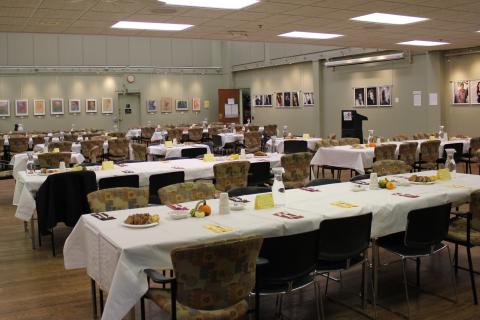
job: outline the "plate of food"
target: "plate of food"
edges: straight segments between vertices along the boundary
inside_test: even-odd
[[[47,176],[53,174],[58,173],[61,171],[58,169],[51,169],[41,168],[41,169],[37,174],[41,176]]]
[[[254,153],[254,157],[257,158],[267,158],[268,156],[268,154],[261,151],[258,151]]]
[[[424,185],[430,185],[435,183],[437,179],[436,178],[435,176],[424,176],[412,175],[412,176],[408,178],[408,180],[411,184]]]
[[[159,215],[156,214],[152,215],[148,213],[140,213],[138,214],[133,214],[128,216],[122,223],[123,226],[130,228],[149,228],[155,226],[159,224]]]

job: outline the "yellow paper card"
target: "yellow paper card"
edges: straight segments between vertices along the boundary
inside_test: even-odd
[[[229,227],[222,226],[214,223],[210,223],[212,224],[207,224],[203,226],[203,227],[216,233],[223,233],[233,231],[233,229]]]
[[[437,176],[439,180],[451,180],[451,176],[450,171],[446,168],[444,169],[439,169],[437,172]]]
[[[310,135],[308,133],[304,133],[303,135],[303,139],[306,140],[310,139]]]
[[[274,202],[272,193],[267,193],[265,194],[260,194],[255,197],[255,208],[256,210],[263,209],[274,208]]]
[[[215,158],[213,154],[204,154],[204,156],[203,160],[206,161],[210,162],[215,160]]]
[[[112,161],[103,161],[102,164],[102,170],[105,170],[114,169],[114,162]]]
[[[165,146],[166,148],[170,148],[173,147],[173,142],[169,140],[167,141],[165,141]]]
[[[59,148],[54,148],[53,151],[53,153],[59,153],[60,152]]]

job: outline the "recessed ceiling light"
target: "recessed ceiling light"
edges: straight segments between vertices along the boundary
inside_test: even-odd
[[[321,33],[308,32],[296,31],[292,31],[294,32],[290,32],[278,35],[278,36],[283,37],[299,38],[312,39],[330,39],[340,37],[344,35],[337,34]]]
[[[111,28],[128,29],[150,30],[165,31],[180,31],[184,30],[193,26],[194,25],[184,24],[158,23],[146,22],[124,21],[120,21],[115,24],[111,26]]]
[[[367,15],[351,18],[351,20],[367,22],[380,23],[387,24],[402,25],[414,23],[429,20],[428,18],[409,16],[399,15],[380,13],[373,13]]]
[[[446,45],[451,44],[447,42],[435,41],[429,41],[417,40],[413,40],[411,41],[396,43],[402,45],[421,46],[435,46]]]
[[[261,1],[259,0],[158,0],[170,5],[186,6],[195,7],[215,8],[220,9],[241,9],[252,5]]]

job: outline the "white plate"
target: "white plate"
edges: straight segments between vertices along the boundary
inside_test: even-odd
[[[431,185],[436,183],[434,181],[428,182],[418,182],[410,181],[411,184],[420,185]]]
[[[188,210],[174,210],[169,212],[169,215],[171,219],[176,220],[184,219],[190,217],[190,211]]]
[[[128,224],[124,222],[120,223],[125,227],[137,229],[149,228],[155,226],[159,224],[159,222],[151,223],[152,224],[136,225]]]
[[[351,191],[356,192],[365,191],[369,190],[369,186],[365,186],[356,184],[351,187]]]
[[[246,205],[245,203],[235,202],[234,203],[230,205],[230,209],[234,211],[239,211],[245,209]]]

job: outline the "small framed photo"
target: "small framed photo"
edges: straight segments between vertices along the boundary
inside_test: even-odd
[[[378,96],[377,87],[367,87],[366,90],[367,97],[366,98],[366,105],[369,106],[378,106]]]
[[[480,104],[480,80],[471,80],[470,83],[470,103],[473,104]]]
[[[108,98],[104,98],[106,97],[102,98],[102,103],[101,110],[102,114],[113,114],[113,98],[107,97]]]
[[[176,110],[179,111],[187,111],[189,110],[188,101],[189,100],[176,100]]]
[[[262,96],[262,105],[264,106],[271,107],[272,105],[272,94],[266,94]]]
[[[34,112],[34,116],[45,116],[46,112],[45,101],[44,99],[34,99],[33,102]]]
[[[454,81],[452,85],[453,93],[452,91],[453,104],[463,105],[468,104],[469,104],[469,81],[465,80],[461,80],[459,81]]]
[[[15,100],[15,115],[18,116],[28,116],[29,111],[28,110],[28,100],[26,99],[17,99],[19,100]]]
[[[283,95],[283,104],[285,107],[289,107],[292,106],[291,101],[291,92],[284,92]]]
[[[156,100],[148,100],[146,101],[147,111],[149,113],[156,113],[157,111],[157,104]]]
[[[201,109],[201,99],[199,98],[193,98],[192,101],[192,111],[194,111],[199,112]]]
[[[162,97],[160,101],[160,112],[163,113],[171,113],[173,110],[173,105],[172,98],[170,97]]]
[[[81,103],[80,99],[69,99],[69,113],[80,113],[81,111]]]
[[[276,95],[276,107],[282,107],[284,106],[283,93],[284,92],[277,92]]]
[[[50,111],[51,115],[63,115],[64,113],[64,100],[61,98],[52,98],[50,102],[51,103],[50,107]]]
[[[303,92],[303,105],[306,106],[314,106],[314,93],[312,92]]]
[[[384,85],[379,87],[378,88],[378,95],[379,105],[382,106],[392,106],[391,91],[391,86],[389,85]]]
[[[262,95],[254,95],[253,104],[253,106],[258,107],[264,106],[263,105],[263,99]]]
[[[8,100],[0,100],[0,117],[9,117],[10,115],[10,101]]]
[[[354,94],[354,106],[357,107],[366,107],[365,96],[366,89],[364,88],[353,88]]]
[[[95,99],[86,99],[85,105],[85,109],[86,113],[97,113],[97,100]]]
[[[294,107],[298,107],[300,106],[299,93],[300,92],[291,92],[291,105]]]

